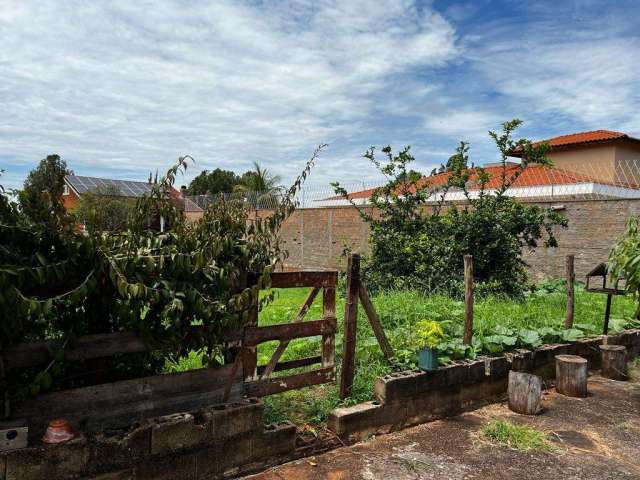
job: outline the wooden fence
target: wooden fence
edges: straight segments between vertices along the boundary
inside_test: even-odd
[[[291,323],[259,327],[257,300],[250,321],[244,328],[227,332],[223,338],[224,342],[238,353],[234,362],[221,367],[201,369],[178,373],[157,375],[43,394],[13,406],[5,405],[5,418],[26,419],[30,428],[30,435],[40,435],[49,419],[62,416],[78,427],[92,431],[124,426],[146,417],[197,409],[204,405],[231,401],[247,395],[259,397],[298,388],[335,381],[335,292],[338,272],[283,272],[272,274],[272,288],[312,287],[311,293]],[[133,331],[80,336],[64,349],[65,360],[72,362],[89,360],[147,351],[147,347]],[[61,346],[55,342],[33,342],[14,346],[0,353],[1,373],[5,374],[12,370],[48,364]],[[312,357],[283,361],[279,360],[292,339],[318,336],[322,338],[321,355]],[[267,365],[257,366],[257,348],[259,344],[277,339],[281,342]],[[323,295],[323,314],[320,320],[302,321],[320,290]],[[320,367],[301,373],[274,376],[274,373],[316,365]]]

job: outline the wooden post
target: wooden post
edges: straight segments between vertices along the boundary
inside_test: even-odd
[[[586,359],[582,357],[573,355],[556,355],[556,388],[557,392],[571,397],[587,397],[587,385],[588,363]]]
[[[566,274],[567,302],[565,322],[565,329],[570,329],[573,327],[574,315],[574,286],[575,280],[574,259],[574,255],[566,255]]]
[[[322,367],[333,367],[335,364],[335,334],[332,334],[323,336],[322,341]],[[323,292],[323,318],[326,320],[331,319],[335,324],[336,320],[335,315],[336,314],[335,307],[335,286],[324,287]]]
[[[387,360],[391,360],[394,356],[392,348],[385,334],[378,316],[372,303],[369,297],[364,284],[360,281],[359,293],[359,297],[380,346]]]
[[[605,312],[604,323],[603,331],[603,335],[607,336],[608,334],[609,321],[610,317],[612,298],[612,294],[608,293],[607,296]]]
[[[464,255],[464,273],[465,295],[465,318],[463,344],[470,345],[472,340],[473,330],[473,291],[474,287],[473,270],[473,262],[472,255]]]
[[[258,380],[257,367],[257,349],[255,346],[245,347],[243,340],[242,357],[243,374],[246,381]],[[259,295],[258,291],[252,299],[252,305],[248,313],[247,326],[258,326]]]
[[[602,361],[601,375],[606,378],[617,380],[628,380],[627,369],[627,354],[626,347],[619,345],[600,345]]]
[[[541,409],[542,389],[542,381],[541,377],[531,374],[523,372],[518,372],[510,370],[508,380],[508,404],[510,409],[517,413],[528,415],[535,415],[539,413]]]
[[[347,274],[346,297],[344,321],[344,330],[342,354],[342,371],[340,389],[340,395],[342,399],[349,397],[351,392],[355,370],[355,351],[356,345],[357,313],[360,277],[360,254],[351,254],[348,259]]]

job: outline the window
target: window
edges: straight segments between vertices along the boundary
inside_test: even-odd
[[[63,195],[65,196],[69,195],[69,189],[68,185],[65,184],[63,187]]]

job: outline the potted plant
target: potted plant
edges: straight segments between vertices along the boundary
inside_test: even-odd
[[[444,337],[444,332],[439,322],[433,321],[421,321],[417,323],[416,334],[419,346],[418,359],[418,365],[421,370],[427,371],[436,369],[438,367],[437,346]]]

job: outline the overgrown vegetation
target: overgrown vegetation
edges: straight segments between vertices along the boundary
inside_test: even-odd
[[[370,224],[370,255],[363,269],[363,274],[369,287],[376,290],[393,289],[417,289],[428,292],[436,291],[459,296],[462,290],[463,254],[472,254],[474,258],[474,276],[478,284],[478,291],[520,296],[526,288],[526,270],[522,255],[524,248],[534,248],[540,243],[555,247],[554,226],[567,226],[567,221],[556,212],[517,201],[506,193],[529,164],[549,165],[547,144],[534,145],[527,139],[513,140],[513,132],[523,123],[517,119],[503,124],[502,133],[490,132],[499,152],[501,169],[499,178],[494,178],[483,168],[469,163],[468,146],[464,141],[439,173],[435,172],[426,177],[409,168],[415,160],[408,147],[393,155],[390,145],[382,149],[384,161],[379,160],[373,147],[363,155],[389,180],[384,186],[374,191],[371,200],[375,215],[355,204],[364,220]],[[522,162],[516,167],[506,161],[515,150],[522,152]],[[335,192],[349,199],[348,193],[335,182]],[[450,202],[454,193],[459,194],[459,202]]]
[[[526,452],[534,450],[541,451],[549,451],[553,450],[553,446],[544,433],[528,426],[520,425],[507,421],[495,419],[487,423],[482,429],[482,433],[484,437],[493,443],[506,446],[513,449]]]
[[[73,208],[71,212],[87,231],[92,233],[120,231],[126,228],[129,217],[133,212],[136,205],[135,199],[131,198],[123,197],[120,191],[114,186],[100,187],[84,193]]]
[[[287,256],[276,235],[280,225],[293,212],[295,193],[307,176],[319,152],[319,147],[269,219],[250,218],[244,202],[215,202],[206,211],[203,218],[195,223],[187,222],[181,210],[172,200],[171,192],[177,176],[187,168],[190,157],[183,157],[154,185],[149,195],[138,199],[122,230],[105,233],[100,228],[92,228],[86,233],[77,232],[74,219],[65,212],[61,200],[62,188],[57,184],[48,191],[39,191],[43,172],[50,176],[64,176],[67,166],[56,156],[47,157],[35,174],[30,175],[20,196],[26,203],[18,208],[2,189],[0,197],[0,325],[0,350],[18,343],[41,340],[58,340],[55,360],[43,370],[11,372],[4,392],[15,398],[53,388],[76,386],[91,381],[91,375],[70,371],[62,361],[64,348],[78,335],[134,330],[155,352],[151,354],[112,358],[109,366],[102,365],[108,380],[151,373],[162,369],[166,359],[177,359],[200,351],[202,364],[213,365],[223,362],[220,337],[224,330],[246,322],[250,304],[269,281],[270,271]],[[169,231],[161,233],[149,226],[161,215],[170,227]],[[247,282],[248,272],[258,272],[257,284]]]
[[[337,385],[324,385],[265,398],[268,418],[273,421],[287,418],[303,425],[307,423],[322,424],[331,410],[337,406],[372,400],[375,378],[393,371],[416,368],[416,350],[421,346],[417,331],[421,321],[437,321],[445,329],[445,337],[438,345],[440,360],[445,362],[483,354],[496,355],[522,347],[529,348],[545,343],[568,341],[602,332],[606,296],[586,292],[582,284],[576,284],[575,323],[573,330],[564,330],[563,326],[566,304],[566,293],[563,280],[559,279],[540,284],[520,300],[491,295],[477,298],[474,307],[474,339],[472,348],[465,348],[462,344],[464,317],[464,303],[441,294],[426,295],[422,292],[394,290],[376,293],[372,300],[396,355],[396,363],[392,365],[386,362],[364,313],[359,311],[356,354],[356,375],[352,395],[344,402],[340,401]],[[309,291],[301,288],[276,290],[274,300],[260,312],[260,325],[268,325],[283,322],[294,317]],[[612,332],[637,327],[640,323],[634,319],[635,303],[630,297],[616,297],[613,302],[611,324]],[[298,339],[291,342],[281,360],[290,360],[320,354],[320,342],[316,339]],[[337,296],[338,333],[336,339],[337,357],[340,364],[344,296]],[[259,363],[265,364],[270,358],[278,342],[269,342],[259,346]],[[308,318],[320,318],[322,312],[321,299],[316,299],[308,313]]]

